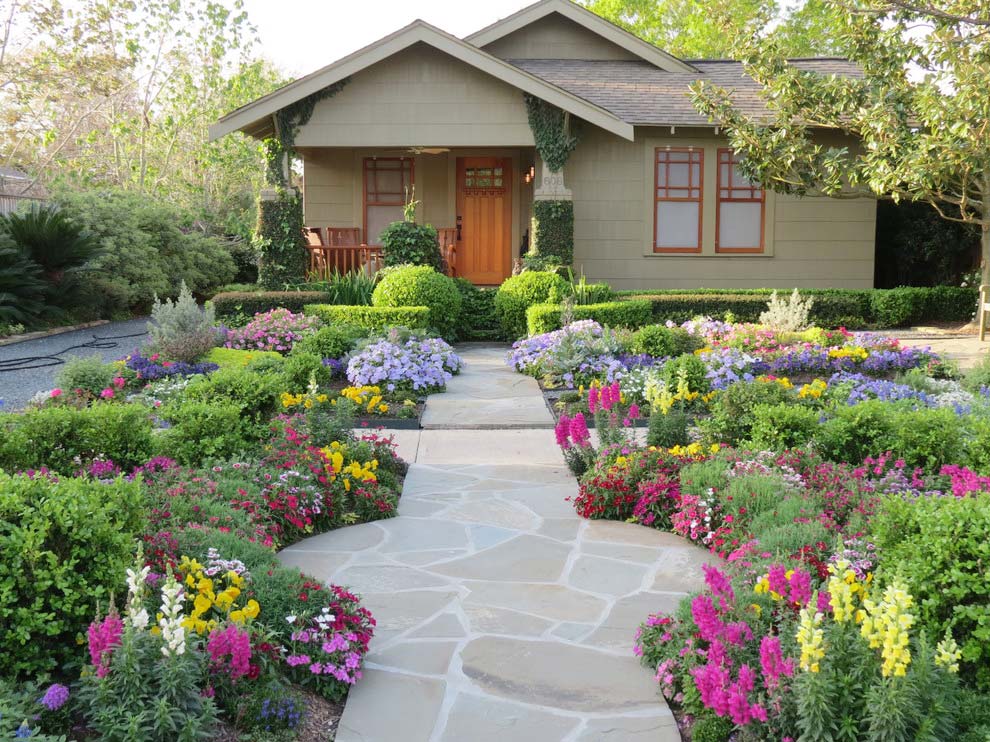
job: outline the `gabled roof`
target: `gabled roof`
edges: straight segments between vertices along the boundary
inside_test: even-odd
[[[466,37],[465,41],[477,47],[483,47],[552,14],[558,14],[574,22],[661,69],[670,72],[692,72],[696,70],[690,64],[671,55],[570,0],[539,0],[539,1]]]
[[[642,126],[711,126],[711,122],[695,108],[691,101],[689,86],[698,80],[706,80],[729,91],[733,105],[745,114],[757,118],[767,115],[766,103],[761,95],[762,86],[746,74],[741,62],[729,60],[702,60],[690,62],[697,70],[687,73],[665,72],[646,62],[630,61],[539,59],[509,60],[513,65],[612,113],[630,124]],[[846,77],[862,77],[862,71],[858,65],[847,60],[835,58],[790,59],[795,68],[823,75],[836,75]]]
[[[211,141],[238,130],[258,137],[272,131],[271,115],[287,106],[367,68],[417,43],[426,44],[525,92],[538,97],[595,125],[631,141],[635,138],[633,127],[614,114],[486,52],[421,20],[417,20],[404,28],[352,54],[295,81],[224,116],[208,130]]]

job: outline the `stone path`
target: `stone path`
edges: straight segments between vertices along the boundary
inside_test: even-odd
[[[658,695],[652,676],[631,653],[636,627],[650,612],[673,609],[684,593],[701,585],[701,567],[711,556],[676,536],[624,523],[581,520],[566,499],[578,490],[548,429],[549,415],[535,381],[515,374],[501,363],[502,350],[472,348],[465,352],[466,370],[449,385],[447,394],[430,397],[424,419],[444,428],[402,432],[399,452],[411,463],[396,518],[342,529],[305,540],[282,552],[281,559],[325,580],[347,585],[360,593],[379,622],[363,678],[349,694],[336,742],[520,742],[679,741],[673,717]]]

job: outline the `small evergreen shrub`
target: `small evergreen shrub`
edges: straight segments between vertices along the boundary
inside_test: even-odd
[[[456,334],[461,308],[461,294],[453,280],[428,266],[403,266],[388,272],[381,280],[375,289],[372,300],[373,306],[384,307],[424,306],[430,309],[429,325],[445,337],[451,338]]]
[[[812,409],[798,405],[792,402],[773,405],[759,404],[752,409],[753,422],[750,431],[750,440],[756,450],[781,450],[803,446],[813,438],[819,424],[819,413]]]
[[[246,452],[257,446],[259,440],[257,428],[242,416],[241,405],[228,401],[214,403],[190,399],[164,405],[158,411],[159,416],[169,424],[168,428],[156,437],[156,454],[174,459],[182,464],[194,466],[211,459],[227,459]]]
[[[710,714],[697,718],[691,727],[691,742],[728,742],[733,730],[733,724],[726,718]]]
[[[535,304],[547,303],[553,290],[566,291],[567,281],[555,273],[539,271],[528,271],[506,279],[497,290],[494,302],[495,311],[502,326],[505,336],[510,339],[519,338],[527,333],[527,309]]]
[[[749,438],[755,419],[755,409],[761,405],[772,407],[790,402],[792,396],[783,386],[775,382],[752,381],[735,383],[724,390],[718,392],[710,407],[711,416],[700,421],[699,426],[706,441],[710,443],[723,443],[734,446]],[[846,459],[850,461],[862,461],[862,456],[857,459]]]
[[[381,231],[380,236],[385,266],[412,265],[430,267],[437,271],[443,271],[442,260],[436,231],[432,226],[418,224],[411,221],[399,221],[391,224]]]
[[[79,652],[76,636],[83,634],[98,604],[105,609],[123,568],[131,561],[134,539],[144,525],[143,499],[139,483],[119,479],[109,484],[83,478],[11,475],[0,472],[0,591],[0,645],[6,650],[0,654],[0,676],[31,676],[60,671],[76,662]]]
[[[333,373],[331,369],[324,365],[320,356],[309,352],[295,351],[285,359],[282,370],[282,374],[286,383],[287,390],[293,392],[301,392],[305,390],[312,380],[320,385],[326,384],[331,381]]]
[[[703,394],[709,392],[710,384],[707,374],[707,366],[699,357],[692,354],[683,354],[665,363],[661,372],[661,377],[669,389],[676,389],[682,374],[686,379],[689,391]]]
[[[667,357],[674,357],[693,352],[698,345],[694,337],[684,330],[678,327],[669,328],[663,325],[648,325],[638,330],[633,337],[630,348],[633,353],[650,355],[658,358]]]
[[[666,414],[657,411],[650,414],[647,438],[647,445],[665,448],[687,445],[690,441],[688,433],[689,417],[685,412],[677,409],[672,409]]]
[[[187,286],[183,282],[177,299],[173,302],[166,299],[159,302],[156,296],[152,310],[148,330],[156,350],[172,360],[190,363],[195,361],[204,355],[217,344],[218,337],[215,327],[214,309],[209,303],[201,310]]]
[[[252,421],[257,424],[259,434],[263,433],[270,418],[278,408],[279,396],[284,389],[285,379],[278,375],[256,371],[254,365],[250,364],[245,368],[228,368],[219,370],[207,376],[199,377],[186,387],[184,398],[189,401],[199,401],[211,403],[230,403],[236,405],[245,421]],[[283,370],[288,362],[287,357],[280,366]]]
[[[305,313],[320,317],[326,324],[351,324],[372,331],[379,332],[391,327],[399,326],[417,330],[425,330],[430,324],[430,309],[425,306],[405,306],[399,307],[377,306],[344,306],[324,304],[315,304],[304,307]]]
[[[87,357],[73,357],[67,360],[65,364],[56,375],[56,383],[59,388],[66,390],[73,390],[80,389],[97,397],[102,390],[112,386],[112,380],[119,374],[113,364],[106,364],[98,353]]]
[[[338,359],[353,350],[358,340],[367,336],[367,330],[356,325],[346,324],[335,324],[322,327],[314,333],[308,335],[293,346],[293,353],[300,352],[313,354],[321,358],[331,358]]]

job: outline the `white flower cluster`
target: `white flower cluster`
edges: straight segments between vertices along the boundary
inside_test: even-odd
[[[181,586],[175,579],[173,575],[169,575],[162,589],[161,617],[158,623],[163,641],[162,654],[166,657],[185,654],[185,629],[182,624],[183,616],[183,591]]]

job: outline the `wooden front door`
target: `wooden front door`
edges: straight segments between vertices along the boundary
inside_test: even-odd
[[[511,274],[511,197],[512,189],[510,158],[480,157],[457,157],[457,229],[456,256],[457,274],[476,284],[489,285],[499,284]]]

